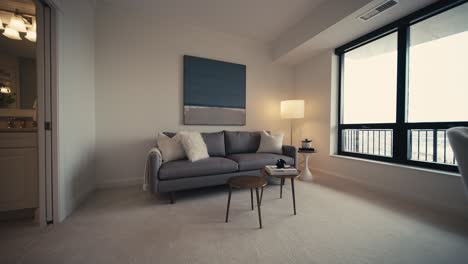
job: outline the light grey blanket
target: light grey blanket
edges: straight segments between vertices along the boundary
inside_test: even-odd
[[[162,159],[162,155],[159,149],[155,147],[150,150],[147,155],[147,159],[145,164],[144,175],[144,179],[142,189],[143,187],[143,191],[147,191],[150,183],[151,181],[151,175],[152,171],[150,170],[151,164],[154,154],[155,154],[160,157],[159,158],[160,162]]]

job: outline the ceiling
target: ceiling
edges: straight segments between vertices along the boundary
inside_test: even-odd
[[[265,42],[269,42],[277,38],[282,33],[305,17],[313,9],[326,0],[101,0],[97,3],[125,5],[128,8],[138,8],[138,10],[146,10],[160,16],[164,16],[179,20],[179,22],[201,27],[210,30],[236,35]]]
[[[399,4],[366,22],[362,21],[356,18],[366,11],[382,2],[382,0],[375,0],[352,13],[343,19],[299,45],[275,58],[278,61],[289,64],[294,65],[298,64],[324,51],[336,48],[359,37],[364,35],[388,24],[437,1],[438,0],[399,0]]]
[[[0,10],[14,11],[17,9],[22,13],[30,15],[34,15],[35,13],[35,5],[33,1],[31,0],[4,0],[0,1]]]

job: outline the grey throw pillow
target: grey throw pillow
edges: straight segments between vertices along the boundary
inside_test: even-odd
[[[222,157],[226,156],[225,147],[224,132],[216,132],[212,133],[201,133],[203,139],[207,146],[209,155],[211,157]]]
[[[284,134],[282,133],[275,133],[269,134],[265,131],[264,130],[261,134],[261,138],[259,147],[257,151],[257,153],[269,153],[282,154],[282,146]]]

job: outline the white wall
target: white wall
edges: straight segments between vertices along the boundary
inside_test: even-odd
[[[96,170],[98,185],[115,185],[141,182],[147,152],[154,144],[155,135],[159,131],[174,131],[182,129],[190,129],[202,131],[239,130],[259,130],[263,129],[289,131],[289,123],[279,120],[279,108],[280,100],[289,99],[293,88],[293,74],[291,68],[277,65],[272,62],[268,47],[263,44],[217,32],[212,32],[171,21],[164,20],[141,10],[128,10],[109,4],[99,2],[97,9],[96,24],[96,148],[97,157]],[[183,92],[182,59],[185,54],[238,63],[247,65],[247,125],[243,127],[182,126]]]
[[[336,79],[337,61],[332,51],[329,50],[295,67],[295,94],[297,98],[302,98],[306,100],[306,112],[305,119],[297,123],[297,128],[300,132],[302,138],[308,137],[313,139],[313,144],[320,152],[312,156],[310,160],[310,166],[316,173],[324,175],[333,175],[359,182],[378,189],[385,190],[389,192],[428,204],[451,209],[468,214],[468,203],[464,195],[460,177],[437,172],[403,167],[392,165],[346,158],[342,158],[330,155],[336,148],[334,137],[336,133],[336,108],[337,94]]]
[[[64,0],[59,2],[61,9],[58,14],[58,26],[57,31],[58,45],[57,50],[58,54],[58,86],[59,152],[59,206],[58,210],[60,221],[69,215],[95,186],[94,148],[95,144],[95,114],[94,45],[94,9],[90,1],[82,1]]]

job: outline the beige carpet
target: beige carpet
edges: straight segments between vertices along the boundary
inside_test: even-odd
[[[357,186],[348,184],[332,188],[328,183],[314,184],[299,182],[297,186],[297,201],[298,215],[293,217],[290,185],[286,186],[283,199],[279,200],[279,186],[269,186],[265,191],[262,208],[264,229],[258,230],[257,212],[250,210],[250,193],[246,191],[237,191],[233,193],[230,222],[224,223],[227,195],[225,188],[209,188],[178,194],[177,203],[173,205],[167,203],[166,197],[157,198],[142,192],[136,187],[97,191],[86,201],[84,205],[63,223],[43,230],[23,224],[0,224],[0,263],[315,263],[467,263],[468,259],[468,221],[454,216],[443,215],[387,198],[380,198],[374,193]]]

